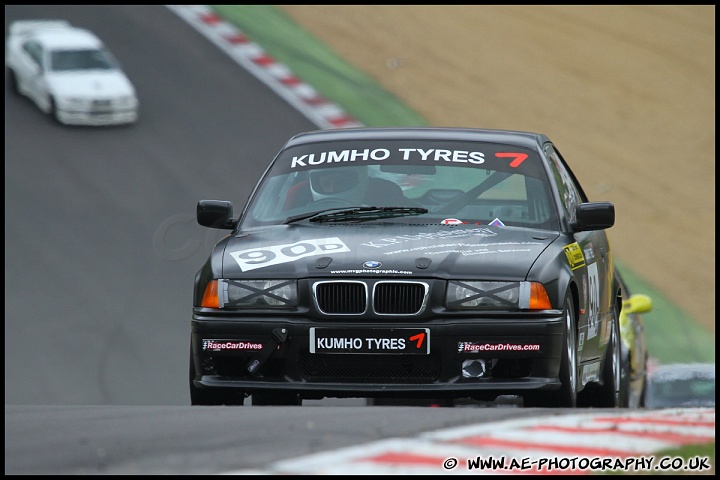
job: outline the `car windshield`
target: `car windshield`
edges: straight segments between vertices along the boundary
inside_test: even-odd
[[[112,70],[117,68],[116,63],[111,55],[106,50],[98,49],[83,49],[81,50],[59,50],[51,52],[50,63],[50,70],[55,71],[99,70]]]
[[[515,226],[555,230],[560,227],[546,172],[537,154],[531,150],[513,146],[470,142],[387,140],[368,142],[349,141],[295,146],[281,152],[263,178],[242,219],[243,228],[286,223],[286,219],[328,210],[366,206],[381,207],[405,207],[427,209],[427,213],[408,215],[379,215],[378,221],[398,223],[464,223]],[[347,222],[355,220],[349,215]]]

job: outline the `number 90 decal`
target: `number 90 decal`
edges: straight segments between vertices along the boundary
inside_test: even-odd
[[[335,237],[330,238],[306,240],[290,244],[269,246],[261,248],[256,248],[234,252],[229,252],[238,264],[242,271],[247,271],[279,264],[292,262],[302,258],[330,253],[349,252],[350,250],[339,238]]]
[[[597,263],[592,263],[587,266],[588,277],[589,281],[589,301],[587,306],[588,314],[588,334],[587,339],[593,338],[598,334],[598,330],[600,315],[600,302],[599,281]]]

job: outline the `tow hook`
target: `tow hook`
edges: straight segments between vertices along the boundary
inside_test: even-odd
[[[257,371],[278,348],[281,345],[287,341],[287,329],[284,327],[273,329],[272,334],[272,343],[276,344],[272,348],[268,348],[266,352],[259,358],[251,360],[247,366],[247,371],[254,375]]]

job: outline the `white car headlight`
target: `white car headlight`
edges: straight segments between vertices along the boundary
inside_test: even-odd
[[[509,282],[487,281],[448,281],[446,293],[446,307],[451,310],[465,310],[504,309],[508,310],[529,309],[552,309],[546,290],[542,284],[535,282]]]
[[[120,105],[125,106],[136,106],[138,102],[136,96],[127,95],[125,96],[121,96],[117,98],[117,101]]]

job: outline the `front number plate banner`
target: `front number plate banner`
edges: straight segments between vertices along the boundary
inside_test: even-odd
[[[356,354],[390,354],[400,355],[415,354],[426,355],[430,353],[430,330],[426,328],[370,329],[344,329],[322,328],[310,328],[310,353]]]

